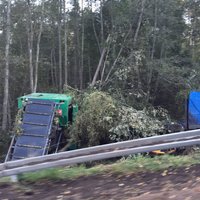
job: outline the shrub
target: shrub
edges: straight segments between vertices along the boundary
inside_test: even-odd
[[[102,144],[109,143],[111,140],[110,135],[110,131],[114,124],[118,113],[117,108],[114,101],[111,96],[103,92],[96,91],[85,95],[80,105],[81,107],[76,118],[76,120],[71,130],[71,133],[72,139],[77,145],[79,147],[89,146]]]
[[[154,109],[156,108],[151,107],[147,109],[137,110],[131,107],[123,106],[119,104],[108,94],[103,92],[97,91],[93,91],[84,95],[81,102],[79,102],[80,108],[74,124],[73,125],[70,132],[71,136],[71,142],[75,143],[79,147],[83,147],[104,144],[111,142],[127,140],[137,138],[163,134],[165,130],[164,125],[169,119],[167,112],[161,108]]]
[[[165,122],[170,120],[167,113],[164,109],[160,108],[156,109],[152,107],[147,109],[139,110],[137,110],[131,107],[127,107],[123,106],[119,109],[118,117],[119,116],[118,122],[117,126],[113,127],[110,131],[113,133],[110,136],[112,141],[120,141],[132,139],[157,135],[165,133],[165,129],[164,125],[167,123]]]

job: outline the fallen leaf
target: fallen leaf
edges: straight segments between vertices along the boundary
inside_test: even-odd
[[[145,184],[141,182],[141,183],[136,184],[139,186],[140,186]]]
[[[71,191],[67,191],[63,192],[63,195],[66,195],[71,194]]]
[[[171,195],[173,196],[169,196],[169,199],[173,199],[176,198],[176,195]]]
[[[165,176],[166,176],[168,171],[166,170],[160,175]]]
[[[151,192],[146,192],[142,195],[149,195],[150,193]]]
[[[63,199],[63,195],[60,195],[56,197],[57,199],[58,200],[62,200]]]

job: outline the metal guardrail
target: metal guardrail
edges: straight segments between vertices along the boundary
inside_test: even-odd
[[[118,157],[139,153],[150,152],[154,150],[162,150],[166,149],[196,145],[200,144],[200,130],[192,130],[190,131],[186,131],[165,135],[139,139],[102,145],[91,147],[70,151],[54,154],[43,156],[34,157],[20,160],[7,162],[0,164],[0,177],[14,175],[26,172],[29,172],[53,167],[64,166],[93,161]]]

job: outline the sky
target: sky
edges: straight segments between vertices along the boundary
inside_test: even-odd
[[[99,6],[100,2],[100,0],[96,0],[96,2],[94,3],[92,3],[92,10],[96,10]],[[66,10],[71,10],[72,8],[72,6],[70,2],[72,2],[72,0],[66,0],[66,5],[67,3],[66,8],[67,6]],[[88,5],[88,2],[85,0],[83,0],[84,6],[85,7],[89,6]],[[79,0],[79,4],[81,8],[82,0]]]
[[[69,12],[72,8],[72,3],[69,3],[74,1],[72,0],[66,0],[66,12],[68,10]],[[98,10],[98,8],[100,4],[100,0],[96,0],[95,3],[92,3],[92,9],[94,12],[97,8]],[[87,0],[83,0],[84,6],[84,8],[88,6],[88,4]],[[40,4],[41,2],[41,0],[37,0],[36,3],[36,4]],[[79,0],[79,4],[81,8],[82,0]]]

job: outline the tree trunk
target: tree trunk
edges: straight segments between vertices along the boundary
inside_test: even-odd
[[[43,26],[43,22],[44,6],[44,1],[42,1],[42,6],[41,10],[42,8],[41,17],[40,26],[38,35],[37,44],[36,56],[35,71],[35,77],[34,88],[33,92],[36,92],[37,91],[38,77],[38,67],[39,63],[40,47],[40,43],[41,37]]]
[[[98,36],[96,30],[95,25],[94,18],[92,15],[92,21],[93,29],[95,37],[98,47],[99,52],[101,55],[101,48]]]
[[[106,77],[104,82],[106,83],[104,83],[105,85],[108,81],[111,74],[111,73],[115,67],[118,61],[119,57],[120,57],[123,50],[125,46],[127,39],[131,32],[131,26],[130,28],[124,39],[123,44],[121,46],[116,58],[115,59]]]
[[[29,62],[29,69],[30,85],[30,89],[32,93],[34,89],[34,85],[33,68],[33,61],[32,63],[33,57],[33,28],[32,19],[31,15],[32,15],[31,11],[31,7],[30,0],[27,1],[28,5],[28,18],[27,23],[28,45]]]
[[[88,54],[88,60],[87,58],[88,62],[88,66],[89,76],[89,82],[93,81],[92,80],[91,66],[90,56]]]
[[[62,88],[62,50],[61,35],[61,22],[62,6],[62,2],[63,1],[59,0],[58,11],[59,9],[58,24],[58,44],[59,48],[58,46],[59,50],[59,92],[61,92]]]
[[[103,51],[104,39],[104,33],[103,18],[103,8],[104,0],[100,0],[100,18],[101,32],[100,30],[101,38],[101,53]]]
[[[51,56],[50,54],[51,60],[51,66],[50,70],[51,74],[51,79],[53,87],[56,87],[54,75],[54,68],[53,55],[53,51],[55,50],[51,49]]]
[[[57,89],[59,90],[58,76],[57,67],[56,57],[55,52],[55,47],[53,50],[53,61],[54,75],[55,84]]]
[[[147,102],[149,102],[151,90],[151,85],[153,73],[153,64],[154,56],[155,48],[156,40],[156,36],[157,20],[157,15],[158,9],[157,0],[154,0],[155,4],[154,19],[154,28],[153,41],[151,53],[151,57],[150,55],[151,61],[149,67],[149,72],[147,80],[148,80],[147,87]]]
[[[103,66],[101,73],[101,82],[100,80],[101,84],[102,85],[105,71],[106,67],[106,62],[108,58],[110,50],[110,45],[109,45],[105,58]]]
[[[8,101],[8,107],[7,111],[8,123],[7,122],[8,126],[8,129],[10,129],[12,125],[12,121],[11,112],[11,106],[12,104],[11,99],[9,94]]]
[[[66,11],[66,0],[63,1],[64,7],[64,54],[65,52],[64,57],[64,75],[65,73],[64,80],[64,84],[67,85],[68,83],[68,46],[67,42],[68,32],[68,17]]]
[[[73,73],[74,77],[74,85],[76,89],[79,84],[79,81],[77,77],[79,77],[77,73],[78,73],[78,70],[80,66],[80,51],[79,47],[80,49],[79,40],[79,28],[78,19],[79,5],[78,0],[74,0],[74,13],[75,11],[74,16],[74,75]]]
[[[153,41],[151,55],[151,60],[155,59],[154,58],[155,47],[156,41],[156,35],[157,21],[157,17],[158,9],[157,0],[155,0],[155,9],[154,13],[155,11],[154,16],[154,28]]]
[[[103,84],[107,84],[111,73],[115,67],[122,52],[125,46],[125,43],[131,31],[132,27],[131,25],[130,28],[124,39],[123,44],[122,44],[120,49],[117,55],[117,56],[114,61],[106,77],[104,82],[106,82]],[[143,13],[144,13],[144,9],[145,1],[147,0],[142,0],[141,10],[137,25],[137,27],[134,35],[133,42],[133,47],[134,49],[137,41],[138,36],[142,21]],[[139,69],[140,68],[136,69],[136,71],[138,78],[138,85],[141,85],[140,80]]]
[[[82,14],[82,23],[81,27],[82,25],[81,30],[82,28],[81,33],[81,65],[79,71],[80,88],[81,91],[83,88],[83,77],[84,61],[84,11],[83,4],[83,0],[81,0]]]
[[[4,91],[3,108],[3,113],[2,126],[2,130],[5,131],[7,127],[8,121],[8,108],[9,98],[8,100],[9,94],[9,64],[10,60],[9,56],[10,40],[10,27],[11,21],[10,17],[11,7],[11,0],[8,0],[7,11],[7,15],[6,32],[6,39],[5,56],[5,66],[4,77],[5,75],[4,84]]]
[[[110,35],[109,35],[106,41],[106,43],[102,51],[101,55],[97,68],[91,84],[91,87],[94,87],[95,84],[99,73],[101,67],[103,62],[103,58],[104,59],[107,48],[107,45],[110,39]]]
[[[144,7],[146,0],[142,0],[141,10],[138,22],[136,30],[134,35],[133,42],[133,46],[135,46],[137,41],[138,36],[141,25],[142,20],[144,12]]]
[[[142,2],[140,14],[138,21],[136,30],[134,35],[133,42],[133,49],[136,48],[137,39],[138,39],[139,32],[141,25],[144,12],[144,7],[146,0],[142,0]],[[135,70],[137,75],[138,83],[138,90],[141,90],[142,88],[141,89],[142,85],[140,76],[139,63],[137,59],[135,65]]]

